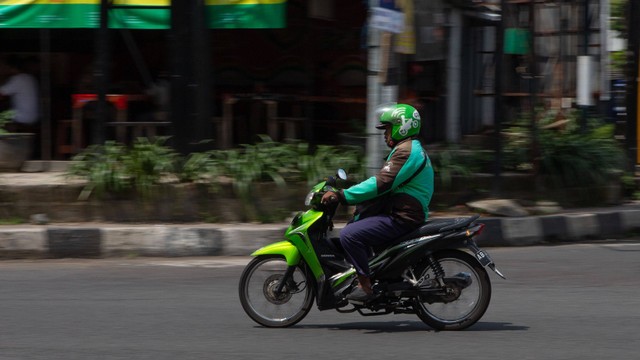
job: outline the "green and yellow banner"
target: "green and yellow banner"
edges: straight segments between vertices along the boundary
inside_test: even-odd
[[[99,28],[100,10],[100,0],[0,0],[0,28]],[[209,28],[284,28],[286,24],[286,0],[205,0]],[[116,7],[109,9],[109,27],[114,28],[145,29],[168,29],[170,25],[170,10],[171,0],[113,0],[112,4]]]

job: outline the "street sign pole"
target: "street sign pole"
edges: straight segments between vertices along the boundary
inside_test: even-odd
[[[98,94],[97,113],[96,119],[91,128],[90,133],[91,144],[103,144],[105,141],[106,122],[108,121],[108,109],[106,100],[106,96],[109,87],[110,45],[109,16],[109,9],[111,2],[107,0],[101,0],[100,5],[100,23],[98,31],[96,49],[96,62],[94,72],[94,77]]]
[[[380,132],[375,127],[378,123],[376,116],[376,108],[382,104],[396,102],[398,95],[398,86],[390,81],[388,72],[393,50],[392,33],[401,33],[404,28],[404,13],[381,7],[383,1],[377,0],[369,0],[368,43],[368,69],[367,92],[367,120],[366,129],[367,133],[366,152],[367,163],[366,168],[366,176],[373,176],[380,167],[380,162],[383,156],[384,146]],[[395,8],[394,1],[384,1],[385,5]]]
[[[632,55],[628,60],[629,66],[628,68],[626,90],[626,111],[627,115],[626,126],[626,143],[631,167],[636,167],[640,162],[640,148],[639,144],[640,134],[640,126],[638,126],[640,121],[638,102],[640,98],[640,93],[638,90],[638,82],[640,71],[640,2],[636,1],[629,1],[628,6],[627,32],[628,34],[628,53]]]

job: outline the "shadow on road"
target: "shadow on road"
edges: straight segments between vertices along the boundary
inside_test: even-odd
[[[343,330],[364,330],[368,333],[374,334],[383,333],[413,332],[418,331],[434,331],[423,323],[419,321],[382,321],[380,322],[357,322],[334,324],[301,325],[295,326],[298,328],[320,329]]]
[[[386,333],[414,332],[423,331],[439,332],[419,321],[386,321],[384,322],[358,322],[335,324],[301,325],[296,325],[295,328],[304,329],[320,329],[343,330],[363,330],[367,333],[373,334]],[[479,322],[464,331],[524,331],[530,328],[527,326],[514,325],[510,323],[496,322]]]
[[[497,322],[479,322],[464,331],[525,331],[529,329],[529,326],[515,325],[511,323]]]

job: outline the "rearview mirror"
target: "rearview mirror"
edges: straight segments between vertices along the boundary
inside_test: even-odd
[[[337,170],[337,177],[342,180],[347,180],[347,174],[345,170],[341,168]]]

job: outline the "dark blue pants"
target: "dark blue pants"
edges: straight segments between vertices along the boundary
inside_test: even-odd
[[[346,253],[347,260],[354,265],[357,273],[368,277],[371,275],[368,263],[368,259],[371,254],[371,247],[380,247],[391,244],[399,237],[414,229],[413,227],[402,224],[385,215],[373,216],[353,222],[347,224],[340,233],[340,241]]]

